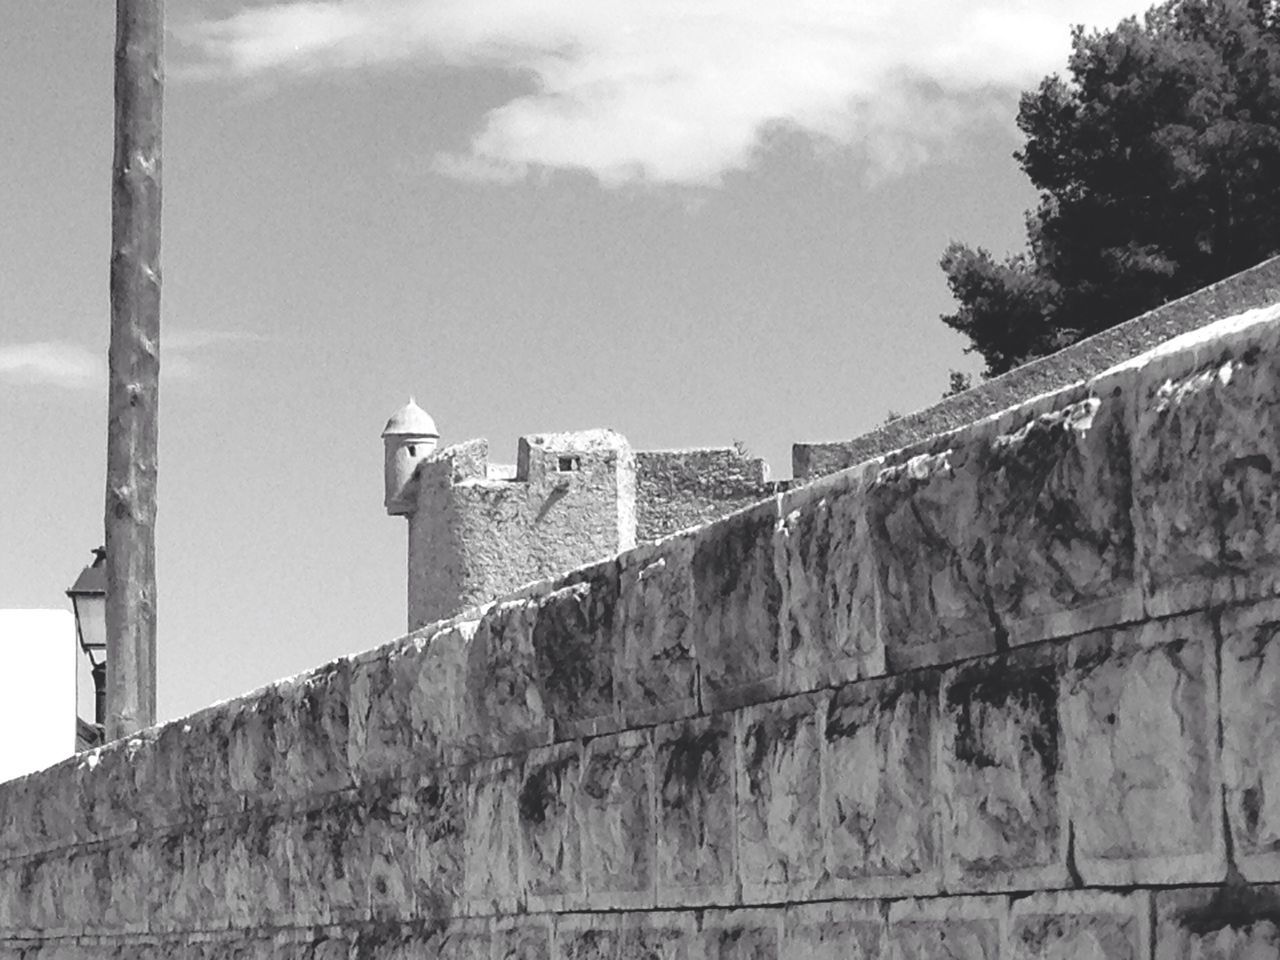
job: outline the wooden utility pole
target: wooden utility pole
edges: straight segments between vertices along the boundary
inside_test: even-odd
[[[109,354],[108,453],[105,505],[107,666],[106,740],[114,740],[155,723],[156,608],[155,547],[160,302],[161,174],[164,0],[116,0],[117,26],[115,53],[115,131],[112,179],[112,251],[110,269],[111,331]]]

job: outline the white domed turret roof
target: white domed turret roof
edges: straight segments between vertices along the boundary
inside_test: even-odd
[[[390,436],[407,436],[440,437],[433,419],[428,413],[418,406],[411,396],[407,403],[389,419],[381,435],[385,437]]]

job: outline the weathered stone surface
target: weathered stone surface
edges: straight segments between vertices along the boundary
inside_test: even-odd
[[[1150,920],[1151,906],[1150,894],[1145,891],[1124,894],[1096,891],[1052,891],[1014,900],[1010,911],[1006,960],[1149,960],[1151,940]]]
[[[941,880],[938,803],[935,779],[938,754],[938,673],[929,671],[850,684],[837,690],[831,699],[823,733],[822,806],[826,844],[827,894],[836,897],[890,896],[938,892]]]
[[[486,915],[515,912],[519,906],[523,888],[520,851],[521,838],[519,821],[520,763],[516,758],[506,757],[474,764],[466,772],[464,855],[464,908],[470,915]]]
[[[657,808],[656,869],[658,905],[663,906],[686,906],[732,902],[735,896],[734,742],[731,718],[722,715],[658,727],[655,732]]]
[[[1136,407],[1134,486],[1137,545],[1150,614],[1159,615],[1208,606],[1212,602],[1257,599],[1280,591],[1280,504],[1273,472],[1280,459],[1280,430],[1277,421],[1277,358],[1280,354],[1280,305],[1249,313],[1196,335],[1172,341],[1120,375],[1133,384]]]
[[[977,519],[985,442],[980,438],[967,437],[939,441],[935,450],[920,454],[900,464],[883,467],[868,486],[867,499],[869,528],[877,575],[881,636],[890,673],[994,652],[1001,628],[991,612],[985,585],[986,559]]]
[[[1280,955],[1280,886],[1254,886],[1250,887],[1209,887],[1155,892],[1156,914],[1156,938],[1155,960],[1266,960]]]
[[[652,912],[620,913],[560,914],[555,921],[556,960],[703,960],[704,956],[698,934],[697,914],[693,912]]]
[[[461,896],[464,878],[466,785],[454,771],[438,771],[424,776],[404,788],[412,790],[412,801],[407,809],[409,854],[414,888],[415,915],[431,919],[452,916],[457,910],[456,904]]]
[[[545,915],[538,915],[500,918],[493,923],[492,960],[551,960],[552,950],[552,917]]]
[[[777,547],[783,582],[782,658],[787,691],[799,692],[883,673],[886,664],[879,630],[875,576],[865,498],[866,480],[854,471],[785,493],[780,500],[781,522]]]
[[[1076,865],[1086,884],[1179,883],[1219,880],[1226,870],[1221,819],[1221,783],[1217,750],[1217,703],[1213,625],[1206,615],[1194,615],[1077,637],[1069,645],[1070,667],[1063,686],[1062,712],[1066,754],[1064,794],[1074,832]]]
[[[414,657],[415,645],[397,645],[354,658],[350,667],[348,761],[354,782],[367,783],[388,777],[403,776],[411,773],[419,752],[428,753],[429,745],[417,742],[413,723],[412,704],[413,672],[403,669],[404,661]]]
[[[615,687],[621,719],[627,727],[663,722],[694,716],[698,711],[698,688],[693,629],[694,603],[692,574],[693,538],[686,535],[624,553],[619,559],[620,599],[615,621]]]
[[[272,918],[289,916],[292,907],[286,846],[287,824],[268,814],[252,811],[231,819],[226,825],[231,839],[226,865],[225,883],[226,913],[230,925],[238,929],[270,925]],[[353,914],[362,918],[364,914],[360,911]]]
[[[943,814],[944,875],[948,891],[975,891],[1063,886],[1070,882],[1066,866],[1067,832],[1060,800],[1061,737],[1058,714],[1059,682],[1066,661],[1064,644],[1021,649],[1013,653],[971,661],[946,673],[943,681],[942,698],[941,777],[937,788]]]
[[[1131,516],[1131,470],[1124,395],[1086,397],[1083,388],[1063,393],[1044,403],[1052,407],[1034,416],[1038,404],[1010,412],[999,423],[1000,433],[986,446],[980,489],[980,529],[987,555],[986,581],[993,611],[1012,644],[1068,635],[1143,617],[1142,597],[1134,575],[1134,537]]]
[[[642,730],[591,739],[585,748],[581,781],[576,796],[577,834],[580,840],[583,887],[581,906],[591,909],[652,907],[655,902],[655,830],[654,754],[650,732]]]
[[[1226,790],[1226,807],[1235,863],[1243,876],[1253,882],[1280,882],[1280,762],[1275,749],[1280,740],[1280,602],[1269,601],[1249,607],[1230,609],[1222,614],[1221,627],[1222,641],[1221,716],[1223,740],[1223,773]]]
[[[379,923],[405,921],[415,917],[416,879],[413,839],[411,828],[416,818],[416,798],[414,792],[403,792],[400,782],[369,783],[360,791],[360,802],[367,812],[365,823],[365,850],[362,857],[367,861],[368,908],[371,919]]]
[[[778,960],[783,911],[779,909],[709,910],[703,915],[699,937],[702,957],[706,960]]]
[[[555,928],[556,960],[623,960],[623,914],[615,913],[587,914],[564,914],[556,918]]]
[[[557,739],[611,732],[618,728],[614,695],[614,622],[618,605],[619,582],[617,564],[611,561],[573,573],[573,583],[539,598],[533,636],[541,694],[548,714],[554,723]]]
[[[573,815],[582,774],[581,748],[576,741],[533,750],[525,757],[518,797],[521,863],[526,901],[531,911],[538,912],[562,909],[566,903],[580,899],[582,886],[581,845],[577,819]]]
[[[775,534],[778,523],[776,499],[731,515],[696,532],[692,570],[696,615],[694,620],[695,650],[701,667],[702,703],[707,710],[721,710],[774,697],[779,687],[779,633],[783,593],[775,556]]]
[[[491,921],[485,918],[467,918],[452,921],[442,933],[434,937],[434,950],[430,949],[423,952],[422,957],[437,957],[441,960],[491,960],[493,942]]]
[[[231,787],[245,798],[266,799],[273,796],[273,766],[277,753],[276,727],[283,721],[282,689],[287,684],[274,684],[259,691],[235,715],[230,725],[228,750],[229,780]]]
[[[480,756],[511,754],[551,742],[552,722],[547,714],[540,687],[532,635],[538,606],[533,601],[521,599],[497,604],[485,612],[470,644],[466,678],[468,733],[474,734],[474,747]]]
[[[744,902],[751,903],[801,900],[807,898],[823,878],[825,847],[819,810],[819,785],[821,781],[821,745],[828,697],[824,695],[806,695],[741,709],[736,716],[738,865]]]
[[[884,955],[892,960],[936,960],[944,957],[948,960],[1003,960],[1007,913],[1006,900],[998,897],[949,897],[925,900],[901,900],[890,903]]]
[[[882,943],[885,932],[887,909],[880,901],[862,900],[796,905],[787,908],[784,915],[784,929],[779,960],[877,960],[884,955]]]
[[[770,495],[774,487],[768,480],[768,467],[762,459],[750,456],[733,447],[704,449],[636,451],[636,537],[639,542],[651,541],[689,527],[707,523]]]
[[[402,659],[402,667],[412,673],[413,685],[410,695],[411,721],[416,738],[429,752],[428,759],[448,764],[464,762],[474,756],[475,734],[468,717],[467,666],[471,653],[471,646],[479,626],[479,621],[463,621],[436,631],[425,631],[426,635],[414,637],[415,643],[422,646],[424,654],[421,660],[407,655]],[[438,745],[434,751],[429,748],[432,743]]]
[[[348,710],[352,684],[350,660],[343,658],[301,677],[282,692],[280,721],[275,727],[276,760],[272,775],[274,785],[282,797],[301,799],[349,788],[353,782],[348,760],[349,718]],[[376,701],[382,710],[387,710],[393,698],[387,697]]]
[[[291,818],[287,829],[286,852],[295,911],[298,916],[321,918],[312,922],[345,923],[368,918],[368,871],[367,812],[353,795],[339,795],[324,806]]]

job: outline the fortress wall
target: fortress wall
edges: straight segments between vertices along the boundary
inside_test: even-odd
[[[1217,324],[1094,378],[917,446],[775,496],[717,522],[538,584],[486,607],[0,787],[0,959],[178,958],[348,958],[792,960],[871,958],[1190,960],[1275,956],[1280,944],[1280,583],[1280,307]]]
[[[653,541],[686,528],[710,522],[777,492],[780,484],[768,481],[768,468],[764,460],[746,455],[731,447],[687,450],[637,451],[636,456],[637,513],[637,541]]]
[[[1036,397],[1095,377],[1110,367],[1150,350],[1167,340],[1217,320],[1280,302],[1280,257],[1274,258],[1076,343],[1049,356],[1036,359],[922,410],[897,418],[853,440],[793,444],[792,473],[797,480],[810,480],[895,451],[992,415]]]
[[[538,435],[522,438],[514,479],[491,479],[486,441],[471,441],[436,452],[420,466],[417,474],[418,508],[409,518],[409,626],[410,630],[508,592],[525,583],[547,579],[590,559],[607,557],[635,544],[635,475],[633,454],[624,438],[608,431],[588,431],[579,433]]]

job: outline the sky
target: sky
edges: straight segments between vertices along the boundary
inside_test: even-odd
[[[952,369],[976,373],[982,364],[938,318],[953,307],[937,261],[950,240],[1016,252],[1035,193],[1015,163],[1017,94],[1065,65],[1071,23],[1108,27],[1145,5],[1121,0],[858,0],[333,0],[298,2],[167,0],[158,555],[158,710],[164,720],[403,634],[406,522],[383,513],[380,429],[410,394],[436,418],[444,443],[487,436],[495,462],[512,462],[519,434],[608,426],[642,450],[744,443],[787,477],[792,442],[847,439],[938,399]],[[0,8],[0,160],[9,177],[0,212],[0,608],[66,608],[65,590],[102,540],[114,5],[73,0],[7,0]]]

